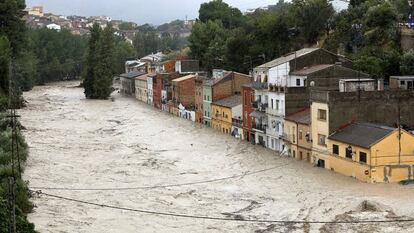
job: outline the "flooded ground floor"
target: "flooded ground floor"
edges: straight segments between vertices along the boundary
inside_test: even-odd
[[[314,167],[308,163],[278,156],[275,152],[242,141],[160,111],[133,99],[114,94],[114,101],[84,100],[83,89],[76,88],[77,82],[67,82],[38,87],[24,95],[28,106],[20,111],[23,125],[27,128],[24,133],[30,147],[30,155],[24,177],[29,181],[32,188],[51,195],[128,209],[114,209],[42,195],[32,198],[36,207],[30,218],[40,232],[86,232],[90,233],[147,232],[258,232],[414,232],[414,223],[408,222],[396,223],[344,224],[273,222],[271,221],[339,221],[384,220],[414,217],[414,187],[389,184],[365,184],[348,177],[341,176],[330,171]],[[271,220],[267,222],[221,221],[212,219],[157,215],[153,213],[144,213],[130,210],[140,210],[185,215],[244,220]]]

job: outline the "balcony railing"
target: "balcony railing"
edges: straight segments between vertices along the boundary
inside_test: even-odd
[[[287,91],[287,87],[285,86],[283,86],[275,84],[270,84],[268,90],[271,92],[276,92],[285,93]]]
[[[268,83],[260,82],[252,82],[252,88],[256,90],[264,90],[268,89]]]
[[[232,121],[233,126],[235,126],[241,128],[243,127],[243,120],[233,118]]]
[[[256,130],[261,131],[264,133],[266,133],[267,126],[264,124],[254,124],[253,123],[252,128]]]
[[[268,107],[268,103],[259,103],[258,106],[258,108],[257,108],[259,111],[266,112],[266,110]]]

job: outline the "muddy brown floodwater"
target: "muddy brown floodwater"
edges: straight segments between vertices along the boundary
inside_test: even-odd
[[[30,155],[24,177],[30,182],[30,186],[49,194],[90,202],[128,208],[192,215],[239,219],[294,220],[319,221],[380,220],[398,217],[414,217],[414,187],[405,187],[397,185],[367,184],[313,166],[307,163],[281,157],[270,151],[196,125],[191,122],[174,117],[135,100],[114,94],[114,101],[84,100],[83,89],[75,88],[77,82],[64,82],[38,87],[24,94],[29,106],[20,111],[23,125],[27,128],[24,133],[30,147]],[[95,232],[169,232],[320,232],[414,232],[414,225],[410,223],[344,224],[325,224],[259,223],[208,220],[154,215],[88,205],[41,195],[31,199],[37,207],[29,217],[40,232]],[[215,182],[147,189],[141,187],[196,182],[243,174],[247,175]],[[248,173],[275,167],[277,168],[252,174]]]

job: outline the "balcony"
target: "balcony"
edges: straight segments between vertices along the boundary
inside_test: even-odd
[[[266,110],[269,106],[269,104],[267,103],[258,103],[258,105],[257,109],[262,112],[266,112]]]
[[[243,126],[243,120],[234,118],[232,120],[232,125],[236,127],[242,128]]]
[[[268,83],[260,82],[252,82],[252,88],[256,90],[267,90],[268,88]]]
[[[287,87],[285,86],[283,86],[275,84],[270,84],[268,90],[271,92],[286,93],[287,91]]]
[[[264,124],[253,124],[252,127],[254,130],[264,133],[266,133],[267,126]]]

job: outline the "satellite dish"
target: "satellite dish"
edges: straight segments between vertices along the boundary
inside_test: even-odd
[[[311,81],[310,84],[311,87],[314,87],[315,86],[315,82],[313,81]]]

